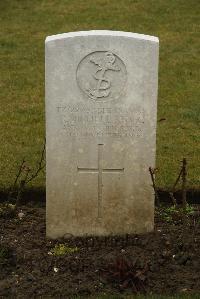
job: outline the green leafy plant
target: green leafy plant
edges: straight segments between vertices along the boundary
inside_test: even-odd
[[[185,213],[185,214],[190,215],[194,215],[195,209],[194,211],[194,207],[188,204],[187,204],[185,208],[186,209],[183,209]]]
[[[167,222],[175,222],[183,219],[183,217],[189,218],[190,216],[194,215],[194,207],[188,204],[184,208],[182,207],[173,206],[163,209],[162,212],[160,214],[164,221],[165,220]]]
[[[1,204],[0,207],[0,217],[6,218],[9,217],[14,217],[15,215],[15,205],[14,205],[10,203],[4,203],[6,204]]]
[[[55,256],[58,256],[68,254],[74,253],[78,251],[79,250],[78,247],[70,247],[64,244],[56,244],[54,248],[49,251]]]

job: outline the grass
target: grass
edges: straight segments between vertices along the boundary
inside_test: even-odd
[[[146,295],[148,296],[140,295],[132,295],[128,296],[118,295],[101,295],[94,297],[86,297],[89,299],[89,298],[92,299],[199,299],[200,297],[200,293],[199,295],[197,294],[185,294],[181,295],[182,294],[178,295],[171,296],[157,295]],[[75,299],[79,299],[79,297],[77,297],[72,298]],[[80,297],[80,298],[84,298],[82,297]]]
[[[158,110],[157,150],[157,166],[159,170],[157,177],[157,185],[161,188],[168,188],[173,184],[180,165],[180,161],[183,157],[187,158],[189,165],[188,175],[190,188],[197,188],[200,184],[200,140],[199,125],[200,121],[199,80],[199,67],[198,62],[199,40],[198,30],[200,21],[199,17],[200,5],[199,0],[100,0],[15,0],[5,0],[0,2],[0,13],[1,17],[0,56],[1,60],[0,69],[2,79],[1,84],[0,135],[1,144],[0,149],[0,188],[7,188],[13,181],[19,164],[24,156],[31,166],[35,168],[42,146],[44,134],[44,39],[48,35],[72,31],[96,29],[104,29],[130,31],[158,36],[160,40],[160,60]],[[41,174],[33,183],[33,187],[45,187],[45,173]]]

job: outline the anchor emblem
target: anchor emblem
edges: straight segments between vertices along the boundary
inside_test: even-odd
[[[120,68],[115,62],[116,59],[113,53],[109,52],[106,52],[103,58],[104,59],[98,59],[94,57],[91,58],[89,62],[93,63],[98,66],[97,70],[93,76],[96,81],[97,81],[96,88],[92,89],[88,86],[86,86],[86,90],[90,98],[94,99],[95,100],[99,98],[108,97],[111,91],[110,89],[111,85],[111,81],[106,77],[106,72],[110,70],[111,71],[120,71]]]
[[[116,99],[122,94],[127,79],[127,75],[126,68],[124,63],[117,55],[110,51],[96,51],[85,56],[80,62],[77,67],[76,76],[77,82],[80,88],[87,96],[89,98],[96,102],[105,101]]]

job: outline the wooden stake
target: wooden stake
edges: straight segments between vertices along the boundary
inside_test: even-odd
[[[156,203],[159,204],[160,202],[159,197],[155,184],[154,173],[155,173],[151,167],[149,167],[150,177],[151,175],[152,184],[155,194]]]
[[[186,208],[187,204],[186,189],[186,184],[187,180],[186,179],[187,175],[187,171],[186,166],[187,168],[187,162],[185,158],[183,158],[182,164],[183,162],[182,171],[182,204],[183,208]]]

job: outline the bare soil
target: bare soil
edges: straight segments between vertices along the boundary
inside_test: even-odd
[[[38,296],[46,296],[70,298],[75,295],[84,296],[100,294],[127,294],[139,292],[150,294],[200,293],[200,220],[198,212],[194,216],[183,217],[178,214],[174,215],[169,223],[164,216],[164,209],[157,208],[155,218],[155,231],[144,235],[133,235],[96,238],[98,237],[74,238],[53,241],[45,238],[45,205],[28,203],[22,206],[16,215],[5,215],[0,217],[0,296],[6,297],[23,298]],[[53,255],[52,250],[56,244],[64,244],[73,250],[63,255]],[[22,212],[19,217],[18,213]]]

